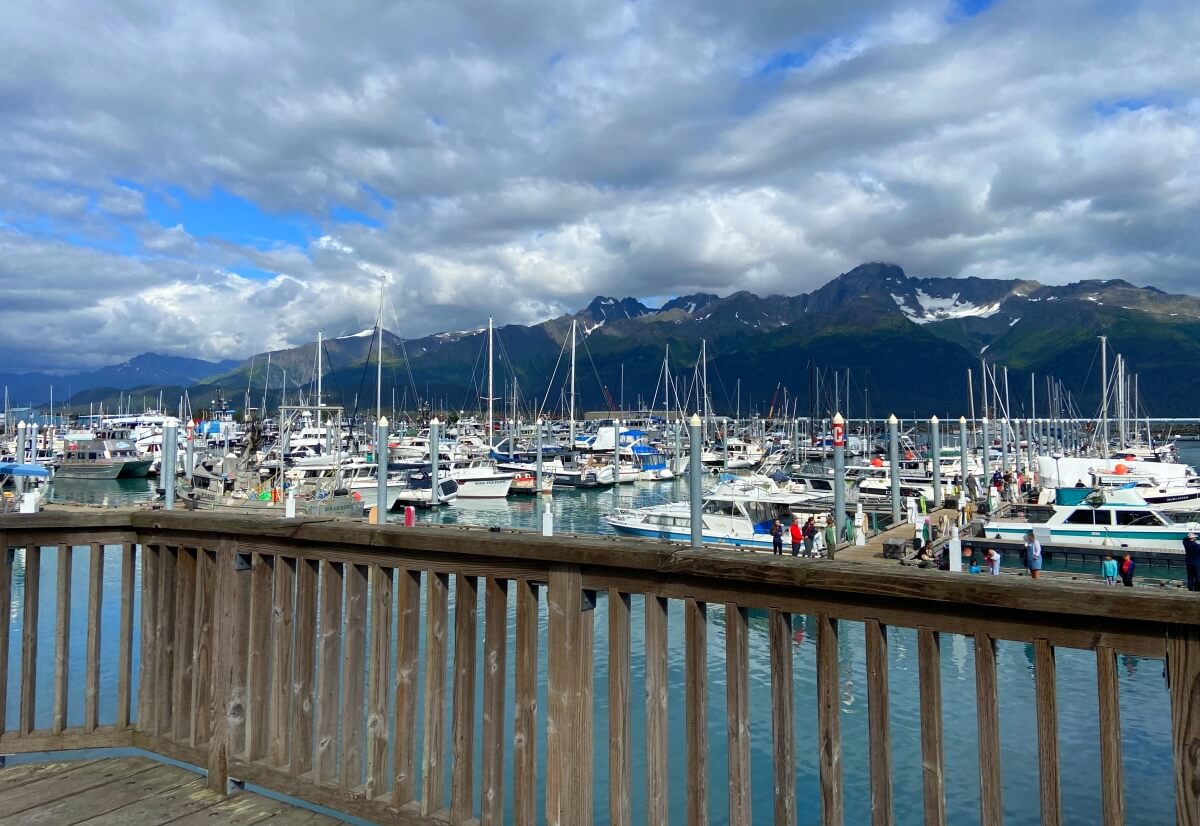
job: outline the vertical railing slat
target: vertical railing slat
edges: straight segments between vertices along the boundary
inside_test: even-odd
[[[504,770],[507,747],[505,740],[505,691],[507,642],[508,580],[488,578],[485,583],[485,607],[481,785],[480,816],[481,826],[502,826],[504,814]]]
[[[271,763],[277,767],[287,767],[290,762],[290,748],[291,692],[293,658],[292,651],[295,602],[296,558],[277,555],[275,560],[272,599],[272,648],[270,733],[271,749]]]
[[[645,689],[646,779],[646,822],[666,825],[669,819],[668,773],[669,752],[667,708],[668,696],[667,653],[667,600],[648,593],[644,601],[646,661]]]
[[[245,746],[245,758],[250,761],[261,760],[267,756],[269,748],[270,691],[270,653],[274,556],[254,552],[251,557],[247,691],[247,716]]]
[[[295,622],[294,664],[291,737],[292,752],[290,771],[296,776],[305,774],[313,768],[315,700],[314,696],[316,677],[315,673],[318,573],[318,561],[300,558],[297,563],[297,588]]]
[[[1036,639],[1034,643],[1035,663],[1035,687],[1041,806],[1042,826],[1061,826],[1062,819],[1061,792],[1059,771],[1058,728],[1055,655],[1052,645],[1046,639]]]
[[[231,626],[221,638],[214,636],[218,633],[217,620],[225,619],[219,612],[214,618],[211,632],[216,639],[226,639],[231,649],[228,675],[224,677],[218,668],[214,668],[215,678],[228,679],[231,691],[228,701],[226,758],[237,758],[244,754],[248,733],[249,720],[247,710],[250,695],[248,658],[250,639],[253,634],[250,626],[252,579],[251,554],[237,552],[236,540],[225,538],[214,560],[219,566],[222,552],[231,554],[232,574],[232,593],[220,592],[221,583],[214,572],[213,589],[231,602],[232,618]],[[220,708],[215,704],[221,700],[213,690],[213,718],[220,714]],[[219,729],[214,718],[213,731]]]
[[[345,626],[343,646],[342,678],[343,682],[342,721],[342,772],[341,785],[349,791],[361,786],[365,745],[364,727],[367,605],[367,566],[348,564],[344,567],[345,589]]]
[[[32,733],[36,726],[36,717],[38,638],[37,634],[40,594],[41,547],[30,545],[25,549],[25,567],[23,600],[24,606],[22,637],[22,674],[19,731],[24,735]]]
[[[450,818],[452,823],[461,823],[473,816],[474,736],[478,594],[478,582],[476,577],[460,574],[456,576],[455,616],[454,671],[452,735],[452,762]]]
[[[51,731],[57,735],[65,729],[67,722],[68,688],[70,665],[69,647],[70,641],[73,547],[59,543],[57,550],[57,574],[55,648],[54,656],[55,670],[54,701]]]
[[[12,591],[12,556],[7,544],[7,535],[0,530],[0,667],[0,720],[0,736],[7,730],[7,702],[9,682],[9,667]]]
[[[818,614],[817,648],[818,754],[822,820],[823,826],[842,826],[844,819],[842,752],[840,734],[840,693],[837,621],[826,614]]]
[[[1096,648],[1098,703],[1098,715],[1100,730],[1101,799],[1105,826],[1122,826],[1125,822],[1119,698],[1116,652],[1110,646],[1101,645]]]
[[[611,588],[608,593],[608,634],[609,656],[608,686],[609,746],[609,812],[612,826],[632,826],[632,737],[630,683],[631,626],[630,613],[630,595]]]
[[[216,558],[206,549],[198,548],[195,562],[195,595],[192,607],[194,638],[187,655],[191,661],[192,693],[194,708],[190,716],[190,740],[193,746],[200,746],[208,742],[211,733],[214,696],[212,679],[217,647],[224,642],[214,638],[215,618],[220,609],[217,600],[228,597],[217,593],[218,566]],[[269,639],[269,623],[250,631],[256,636]],[[184,649],[180,649],[180,657],[185,656]]]
[[[528,580],[520,579],[515,582],[516,592],[516,613],[514,679],[513,781],[513,815],[515,826],[534,826],[536,819],[536,767],[537,691],[538,683],[539,585]]]
[[[891,826],[893,819],[889,698],[888,646],[887,628],[877,620],[869,619],[864,622],[868,700],[870,778],[872,826]]]
[[[195,636],[200,634],[198,624],[191,620],[196,614],[199,558],[205,555],[205,550],[180,547],[177,553],[175,595],[176,611],[181,620],[175,625],[174,649],[177,653],[172,676],[172,703],[174,710],[172,737],[180,741],[188,740],[193,734],[193,710],[194,682],[197,678],[208,681],[210,668],[205,667],[202,677],[195,666],[194,648]]]
[[[421,572],[403,569],[397,572],[397,646],[395,716],[396,722],[393,794],[393,805],[398,808],[409,804],[416,799],[418,717],[417,713],[420,640]]]
[[[430,571],[427,577],[428,589],[426,600],[425,686],[423,716],[424,749],[423,753],[421,814],[427,816],[444,808],[445,802],[444,773],[447,640],[446,636],[448,611],[448,578],[446,574]]]
[[[1169,626],[1167,637],[1167,670],[1171,711],[1172,739],[1176,805],[1176,826],[1200,826],[1200,629],[1194,626]]]
[[[104,547],[98,543],[91,543],[90,550],[88,612],[85,678],[84,713],[84,731],[93,732],[97,728],[99,720],[101,633],[104,557]],[[0,658],[0,663],[6,662]]]
[[[975,657],[977,718],[981,803],[981,826],[1001,826],[1003,818],[997,667],[995,645],[993,639],[985,633],[977,633],[975,637]]]
[[[129,728],[131,717],[132,673],[133,651],[133,627],[135,592],[135,570],[136,556],[134,543],[123,543],[121,553],[121,584],[120,593],[116,724],[118,731]]]
[[[946,820],[945,785],[940,643],[938,633],[928,626],[919,626],[918,631],[918,658],[920,697],[921,743],[924,809],[926,826],[945,826]]]
[[[685,736],[686,774],[688,787],[686,821],[691,826],[706,826],[709,820],[709,795],[707,671],[707,604],[689,598],[684,601],[685,651]],[[733,786],[733,761],[731,757],[730,768],[730,806],[732,811],[736,791]]]
[[[771,673],[772,727],[774,794],[774,826],[795,826],[797,820],[794,733],[794,716],[792,634],[792,614],[771,608],[768,615]]]
[[[317,783],[335,783],[338,776],[338,724],[340,717],[340,676],[342,621],[343,563],[322,560],[320,567],[320,625],[315,778]]]
[[[157,691],[155,684],[157,673],[158,645],[157,627],[158,599],[157,595],[160,583],[161,557],[161,546],[142,544],[141,550],[142,579],[140,605],[140,637],[138,695],[136,727],[141,732],[152,734],[157,713],[156,705]]]
[[[157,673],[154,686],[156,695],[155,703],[156,713],[153,732],[160,737],[169,736],[173,729],[173,713],[172,692],[175,655],[176,595],[177,557],[178,551],[177,547],[164,546],[160,548],[156,645],[157,649]]]
[[[733,826],[751,826],[751,812],[750,712],[749,707],[749,627],[747,610],[733,603],[727,603],[725,607],[726,615],[726,666],[729,800],[729,823]]]
[[[369,654],[367,721],[368,740],[366,794],[370,800],[385,794],[387,785],[389,738],[388,690],[392,673],[390,660],[392,624],[393,569],[372,563],[369,570],[371,597],[371,628]]]

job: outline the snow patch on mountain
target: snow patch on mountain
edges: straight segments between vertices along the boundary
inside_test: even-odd
[[[960,293],[956,292],[948,297],[933,296],[918,288],[915,292],[914,298],[917,306],[912,306],[910,298],[893,293],[890,295],[908,319],[918,324],[925,324],[937,321],[970,317],[988,318],[999,311],[1000,301],[984,305],[977,305],[960,299]]]

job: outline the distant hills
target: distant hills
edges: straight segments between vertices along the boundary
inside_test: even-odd
[[[969,278],[912,278],[896,265],[872,262],[840,275],[810,294],[762,297],[743,291],[722,297],[703,293],[675,298],[659,308],[649,308],[636,299],[598,296],[581,311],[529,326],[509,325],[497,328],[496,396],[511,399],[514,375],[522,398],[561,409],[566,359],[564,345],[574,320],[579,330],[577,385],[580,409],[607,407],[619,400],[623,380],[625,407],[647,404],[655,396],[665,351],[669,345],[672,372],[690,378],[705,340],[711,398],[717,409],[764,413],[782,408],[784,387],[803,416],[813,407],[824,415],[834,402],[833,371],[840,375],[836,401],[846,410],[845,376],[848,368],[850,415],[960,415],[967,412],[967,369],[972,369],[978,395],[980,357],[1008,367],[1013,413],[1027,415],[1031,372],[1036,375],[1039,399],[1044,398],[1044,376],[1054,374],[1075,396],[1087,416],[1098,407],[1100,384],[1097,336],[1104,335],[1138,375],[1143,408],[1152,416],[1200,416],[1200,391],[1193,374],[1200,361],[1200,300],[1114,280],[1047,286],[1036,281]],[[71,381],[74,390],[108,387],[117,390],[188,387],[194,407],[220,390],[240,407],[248,387],[252,406],[259,406],[268,381],[267,407],[278,404],[286,369],[289,396],[314,383],[315,342],[270,354],[271,372],[268,380],[265,353],[241,362],[210,363],[149,354]],[[385,333],[384,360],[385,408],[395,401],[412,410],[414,397],[433,399],[440,408],[476,410],[485,380],[485,331],[472,329],[406,340]],[[325,341],[326,401],[369,412],[374,410],[374,368],[366,363],[374,343],[370,331]]]

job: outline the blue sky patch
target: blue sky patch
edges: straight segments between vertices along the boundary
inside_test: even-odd
[[[212,237],[260,249],[272,249],[286,243],[304,248],[310,239],[320,235],[319,225],[299,214],[275,214],[266,212],[252,202],[218,187],[213,187],[206,196],[192,196],[181,188],[172,186],[165,193],[142,189],[146,196],[146,211],[149,218],[167,228],[180,224],[194,237]]]

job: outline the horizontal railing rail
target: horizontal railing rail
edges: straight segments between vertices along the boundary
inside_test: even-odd
[[[844,823],[846,794],[840,726],[839,641],[843,623],[862,623],[866,662],[870,812],[874,824],[895,823],[889,703],[889,628],[913,629],[919,687],[920,769],[925,823],[947,823],[946,731],[941,682],[941,638],[948,633],[973,639],[981,823],[1000,824],[1003,812],[997,641],[1029,644],[1036,713],[1038,790],[1042,823],[1062,823],[1056,650],[1077,649],[1094,653],[1103,823],[1125,823],[1118,655],[1163,659],[1166,665],[1177,824],[1200,824],[1200,600],[1187,593],[948,574],[914,569],[702,550],[638,541],[453,527],[408,529],[320,519],[272,520],[194,512],[56,512],[0,518],[0,663],[7,663],[10,643],[20,645],[20,675],[0,671],[0,699],[18,689],[18,720],[0,719],[0,750],[5,753],[113,746],[139,747],[207,768],[214,789],[233,778],[372,820],[398,823],[591,824],[597,786],[596,703],[607,713],[605,822],[632,824],[634,797],[644,800],[645,822],[708,823],[710,762],[709,634],[719,616],[724,648],[725,758],[729,823],[751,823],[750,664],[757,656],[769,663],[774,823],[797,823],[797,749],[793,635],[803,614],[815,628],[815,714],[821,822]],[[70,726],[72,574],[82,548],[88,558],[83,725]],[[57,555],[52,705],[47,716],[38,678],[42,549]],[[687,817],[671,811],[671,707],[682,702]],[[670,691],[671,625],[682,623],[683,696]],[[101,680],[116,681],[112,720],[101,720]],[[9,641],[13,595],[19,595],[21,638]],[[597,598],[606,605],[602,645],[595,640]],[[644,706],[633,729],[634,685],[644,685]],[[752,632],[751,612],[765,612],[766,635]],[[641,672],[634,666],[632,639],[644,644]],[[102,619],[111,598],[117,603],[111,631]],[[19,551],[22,583],[13,587]]]

